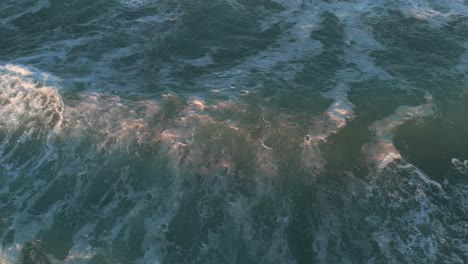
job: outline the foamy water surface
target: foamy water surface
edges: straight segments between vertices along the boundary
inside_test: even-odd
[[[468,263],[468,29],[468,8],[462,0],[367,1],[276,0],[260,1],[228,0],[201,1],[131,0],[81,1],[31,0],[0,2],[0,263],[418,263]]]

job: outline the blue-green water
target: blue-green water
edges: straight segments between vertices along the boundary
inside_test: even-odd
[[[275,0],[1,0],[0,5],[0,263],[434,263],[468,263],[468,2],[457,0],[359,1]]]

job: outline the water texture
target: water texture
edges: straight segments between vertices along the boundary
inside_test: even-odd
[[[159,263],[468,263],[468,2],[459,0],[348,0],[67,0],[4,0],[0,2],[0,263]]]

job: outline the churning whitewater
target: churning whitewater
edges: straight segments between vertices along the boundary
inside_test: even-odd
[[[360,1],[320,0],[67,0],[4,0],[0,2],[0,264],[28,263],[164,263],[468,263],[468,4],[461,0]]]

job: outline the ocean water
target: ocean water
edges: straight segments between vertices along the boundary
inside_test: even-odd
[[[468,263],[468,1],[456,0],[71,0],[1,0],[0,5],[0,263],[136,263],[269,263]]]

